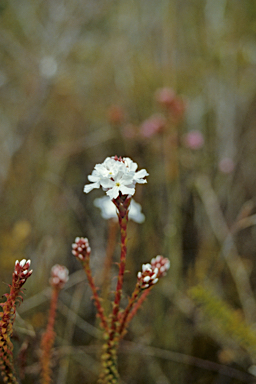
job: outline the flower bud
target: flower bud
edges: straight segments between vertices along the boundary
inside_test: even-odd
[[[75,239],[75,243],[72,244],[72,254],[81,261],[85,260],[85,258],[90,256],[91,250],[88,239],[86,238],[80,237],[82,238],[78,237]]]
[[[52,267],[51,272],[50,284],[54,287],[60,288],[61,290],[69,278],[69,273],[68,269],[64,266],[57,264]]]

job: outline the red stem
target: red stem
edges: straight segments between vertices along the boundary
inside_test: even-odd
[[[126,327],[127,327],[129,319],[129,315],[133,306],[134,306],[136,302],[138,297],[141,290],[139,285],[137,284],[133,293],[125,310],[122,315],[120,319],[121,323],[118,329],[118,332],[117,332],[120,336],[120,338],[124,336]]]
[[[122,334],[120,331],[120,339],[125,335],[126,331],[126,329],[128,325],[132,319],[136,314],[139,309],[142,305],[143,303],[146,299],[152,288],[151,286],[150,288],[149,288],[145,290],[144,291],[141,296],[136,303],[134,301],[134,305],[131,306],[130,311],[127,315],[127,318],[125,322],[125,327],[123,327],[122,332]],[[132,308],[133,306],[133,310]],[[123,323],[123,320],[122,321]]]
[[[51,381],[50,356],[55,337],[54,326],[56,314],[58,297],[60,289],[57,287],[53,287],[50,309],[47,327],[45,332],[42,337],[41,346],[43,353],[41,358],[42,372],[41,374],[42,378],[42,384],[49,384]]]
[[[104,314],[104,310],[102,306],[100,300],[101,302],[100,296],[99,298],[97,287],[95,286],[90,267],[89,262],[89,257],[86,257],[83,263],[84,269],[87,276],[88,281],[93,293],[93,296],[96,308],[98,312],[98,314],[101,320],[101,324],[103,328],[107,331],[108,331],[108,326],[106,318]]]
[[[112,319],[110,331],[109,335],[109,339],[110,345],[113,340],[114,340],[116,332],[118,317],[119,310],[121,297],[122,292],[123,280],[125,270],[126,260],[126,254],[127,250],[126,246],[127,240],[127,226],[128,210],[126,210],[124,216],[119,213],[119,222],[121,233],[121,254],[120,259],[118,279],[117,284],[115,298],[113,306]]]

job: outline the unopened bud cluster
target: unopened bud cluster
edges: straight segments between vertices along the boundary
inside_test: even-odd
[[[27,278],[31,275],[33,271],[29,269],[31,262],[30,260],[23,259],[19,262],[20,261],[16,260],[13,275],[13,285],[14,285],[16,289],[20,289],[25,282],[26,282]]]
[[[60,289],[63,288],[63,287],[68,280],[69,278],[69,273],[68,269],[64,266],[57,264],[52,267],[51,272],[50,284],[54,287],[56,287]]]
[[[90,256],[91,250],[89,243],[87,238],[80,237],[76,237],[75,241],[76,242],[72,244],[72,254],[79,259],[83,261],[85,258]]]
[[[152,265],[148,263],[142,265],[142,271],[137,273],[138,282],[140,286],[141,289],[145,289],[148,288],[157,283],[158,279],[157,274],[158,276],[158,269],[151,266]]]
[[[166,275],[167,270],[170,268],[170,261],[166,258],[160,255],[157,256],[151,260],[151,263],[143,264],[142,267],[142,271],[137,273],[138,282],[140,286],[141,289],[145,289],[148,288],[157,283],[158,279]]]
[[[159,278],[166,275],[167,270],[170,268],[170,261],[166,258],[160,255],[157,256],[151,260],[151,265],[152,269],[158,268],[158,272],[157,277]]]

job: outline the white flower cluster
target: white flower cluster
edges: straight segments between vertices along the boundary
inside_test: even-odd
[[[128,195],[132,196],[135,192],[135,187],[136,183],[143,184],[147,182],[144,178],[149,175],[145,169],[136,172],[138,165],[129,158],[119,158],[116,156],[114,157],[107,157],[102,164],[97,164],[94,168],[92,174],[88,176],[88,180],[93,183],[91,184],[85,185],[84,190],[85,193],[89,193],[92,189],[101,187],[105,190],[107,195],[112,199],[116,199],[119,195],[119,191],[122,195]]]
[[[64,266],[57,264],[53,266],[51,270],[51,277],[50,282],[52,286],[56,286],[57,287],[62,288],[69,279],[69,273],[68,269]]]
[[[106,220],[111,219],[113,219],[112,218],[117,220],[117,209],[115,205],[112,201],[108,196],[104,196],[100,198],[96,198],[94,201],[94,205],[99,208],[100,208],[102,217]],[[135,202],[132,198],[129,208],[129,211],[128,215],[129,219],[130,219],[137,223],[143,223],[145,220],[145,216],[142,212],[142,208],[140,204]]]
[[[147,263],[142,265],[142,272],[138,272],[137,276],[140,286],[141,289],[145,289],[157,283],[158,279],[158,268],[153,268],[151,264]]]

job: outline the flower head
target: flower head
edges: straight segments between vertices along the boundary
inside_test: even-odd
[[[159,255],[157,256],[151,260],[151,266],[153,269],[156,268],[158,269],[157,277],[159,278],[166,275],[167,270],[170,268],[170,263],[169,259],[162,257],[164,256]]]
[[[96,198],[94,201],[94,205],[99,208],[101,209],[101,214],[103,218],[107,220],[112,218],[117,219],[117,211],[116,207],[112,201],[108,196],[104,196],[100,198]],[[141,212],[142,208],[140,204],[135,202],[132,198],[130,205],[128,217],[135,222],[140,223],[144,222],[145,218],[144,214]]]
[[[105,189],[107,195],[112,199],[116,199],[120,195],[127,195],[132,196],[135,192],[135,187],[136,183],[142,184],[147,182],[144,178],[149,175],[145,169],[138,171],[137,170],[138,165],[129,158],[123,158],[115,156],[116,157],[107,157],[102,164],[97,164],[94,168],[92,174],[88,176],[88,180],[92,182],[92,184],[87,184],[84,188],[84,192],[87,193],[93,189],[102,187],[104,191]]]
[[[32,274],[33,270],[29,270],[29,269],[31,262],[32,261],[28,260],[23,259],[19,262],[20,261],[16,260],[13,275],[13,287],[14,285],[16,289],[20,289],[27,279]]]
[[[89,242],[87,238],[80,237],[76,237],[75,241],[76,242],[72,244],[72,254],[76,257],[81,261],[85,260],[85,258],[90,256],[91,250],[90,245],[89,247]]]
[[[157,283],[158,279],[158,268],[154,268],[151,264],[147,263],[142,265],[142,271],[137,273],[138,282],[140,286],[141,289],[145,289],[148,288]]]
[[[51,272],[50,284],[54,287],[59,288],[61,289],[69,279],[69,273],[68,269],[64,266],[57,264],[52,267]]]

